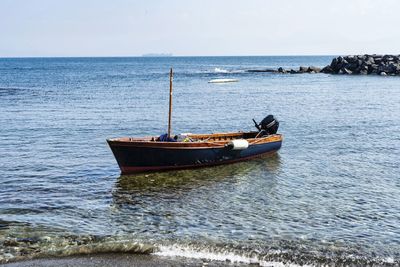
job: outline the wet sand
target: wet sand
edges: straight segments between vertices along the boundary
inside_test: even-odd
[[[213,266],[217,267],[230,266],[245,266],[247,265],[235,264],[224,262],[209,261],[197,259],[192,259],[181,257],[162,257],[153,255],[131,254],[119,254],[111,253],[109,254],[102,254],[74,256],[69,257],[36,259],[31,260],[8,263],[2,266],[13,267],[54,267],[52,266],[62,267],[83,266],[90,267],[107,266],[120,267],[151,266],[149,267],[164,266]]]

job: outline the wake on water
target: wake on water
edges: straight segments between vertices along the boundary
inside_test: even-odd
[[[243,73],[246,71],[244,70],[229,70],[217,67],[214,70],[215,73]]]
[[[214,70],[214,72],[219,73],[229,73],[229,71],[221,68],[216,67]]]

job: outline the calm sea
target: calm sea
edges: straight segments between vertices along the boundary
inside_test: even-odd
[[[330,63],[331,57],[182,57],[144,58],[54,58],[0,59],[0,262],[35,256],[53,257],[80,253],[115,252],[152,253],[163,256],[177,256],[265,265],[302,264],[373,265],[399,265],[400,258],[400,77],[340,76],[321,74],[295,74],[245,73],[247,69],[281,67],[324,66]],[[168,73],[170,67],[174,67],[173,131],[199,133],[244,130],[253,130],[252,118],[259,120],[272,113],[281,121],[279,132],[285,137],[282,149],[274,156],[237,164],[195,170],[121,176],[116,162],[106,142],[106,138],[125,136],[160,135],[167,130],[169,85]],[[221,84],[208,84],[214,78],[239,78],[239,83]]]

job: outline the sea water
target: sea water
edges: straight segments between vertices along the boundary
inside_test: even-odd
[[[160,256],[198,258],[215,262],[222,261],[268,265],[316,265],[320,264],[395,265],[400,263],[400,77],[299,74],[249,73],[245,70],[283,67],[322,66],[329,64],[332,57],[212,57],[112,58],[0,58],[0,262],[39,256],[52,257],[103,252],[153,253]],[[167,131],[169,87],[169,70],[172,66],[174,70],[174,90],[172,128],[175,134],[183,132],[202,133],[255,130],[252,119],[260,120],[272,113],[280,120],[280,131],[284,136],[283,146],[276,155],[242,163],[201,169],[121,176],[116,162],[106,142],[107,137],[161,135]],[[239,79],[238,83],[210,84],[209,79]]]

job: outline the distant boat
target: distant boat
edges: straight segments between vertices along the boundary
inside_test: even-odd
[[[224,83],[237,82],[240,80],[236,79],[230,79],[224,78],[226,79],[213,79],[207,82],[210,83]]]
[[[171,131],[172,95],[172,68],[170,75],[170,97],[169,114],[168,133],[160,136],[155,136],[136,138],[131,137],[113,138],[107,140],[120,168],[122,174],[127,174],[141,172],[192,168],[217,165],[238,162],[273,153],[280,149],[283,138],[281,134],[277,134],[279,123],[273,115],[268,115],[259,125],[253,118],[257,131],[205,134],[183,134],[172,136]]]

